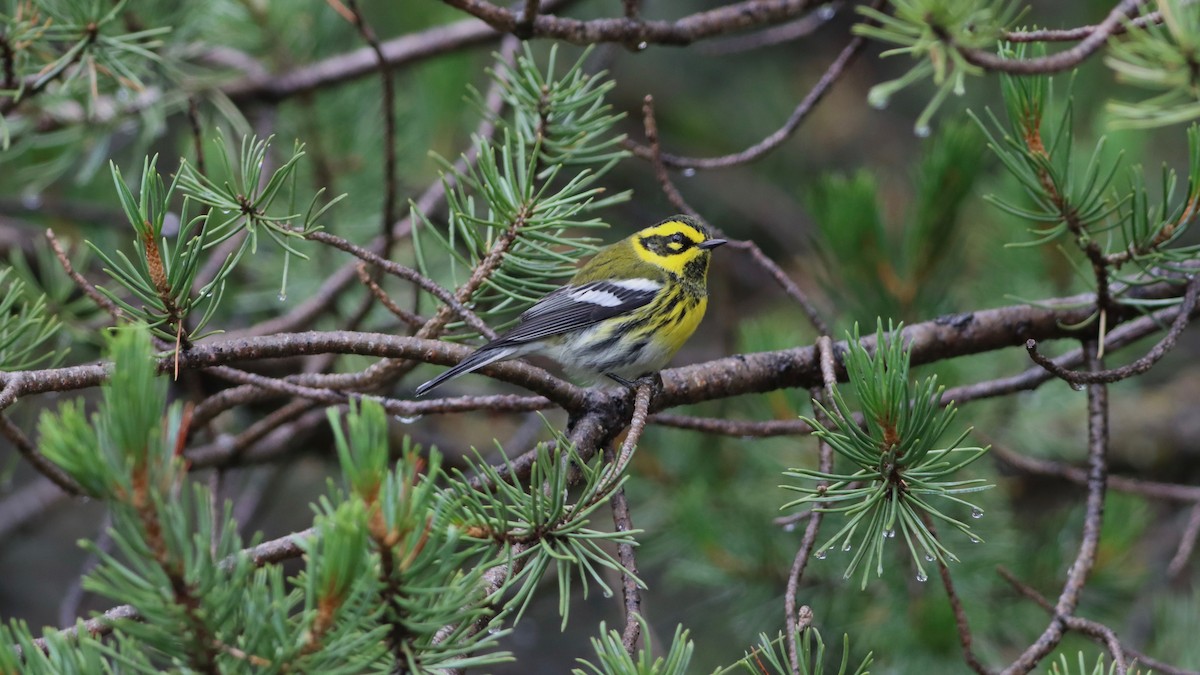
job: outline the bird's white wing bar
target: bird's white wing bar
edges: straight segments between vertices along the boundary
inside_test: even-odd
[[[630,279],[624,279],[605,282],[601,282],[606,284],[631,291],[652,292],[656,292],[662,288],[662,282],[656,280],[644,278],[634,278]]]
[[[622,301],[620,297],[609,291],[590,288],[577,290],[570,294],[571,299],[577,302],[594,304],[606,307],[612,307],[619,306]]]

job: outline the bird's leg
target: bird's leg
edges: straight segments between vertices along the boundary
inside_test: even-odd
[[[614,373],[605,373],[606,377],[607,377],[627,388],[631,390],[636,389],[638,385],[637,382],[627,379]]]
[[[636,392],[641,385],[646,384],[651,387],[651,395],[652,399],[657,396],[663,391],[664,386],[660,371],[656,371],[651,373],[646,373],[640,376],[635,380],[630,380],[612,373],[606,373],[606,376],[624,386],[632,392]]]

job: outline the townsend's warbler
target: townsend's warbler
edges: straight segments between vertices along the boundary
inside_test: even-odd
[[[547,295],[522,314],[516,326],[482,347],[454,367],[416,388],[419,397],[447,380],[495,362],[540,352],[562,364],[570,375],[594,380],[603,375],[630,386],[630,379],[661,370],[695,331],[707,307],[706,279],[711,249],[727,242],[712,238],[704,227],[688,216],[676,215],[601,250],[576,273],[569,284]]]

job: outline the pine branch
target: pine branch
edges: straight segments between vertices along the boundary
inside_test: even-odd
[[[674,21],[633,21],[625,17],[582,21],[543,14],[536,16],[522,32],[528,37],[551,37],[576,44],[592,44],[600,42],[617,42],[635,45],[658,43],[669,45],[686,45],[696,41],[758,26],[775,24],[799,16],[819,3],[812,0],[745,0],[728,6],[689,15]],[[501,32],[516,32],[523,18],[518,13],[483,0],[444,0],[447,4],[479,18]]]

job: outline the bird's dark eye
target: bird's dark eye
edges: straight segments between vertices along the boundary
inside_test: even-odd
[[[683,244],[685,241],[685,236],[681,233],[676,233],[671,236],[671,243]]]

